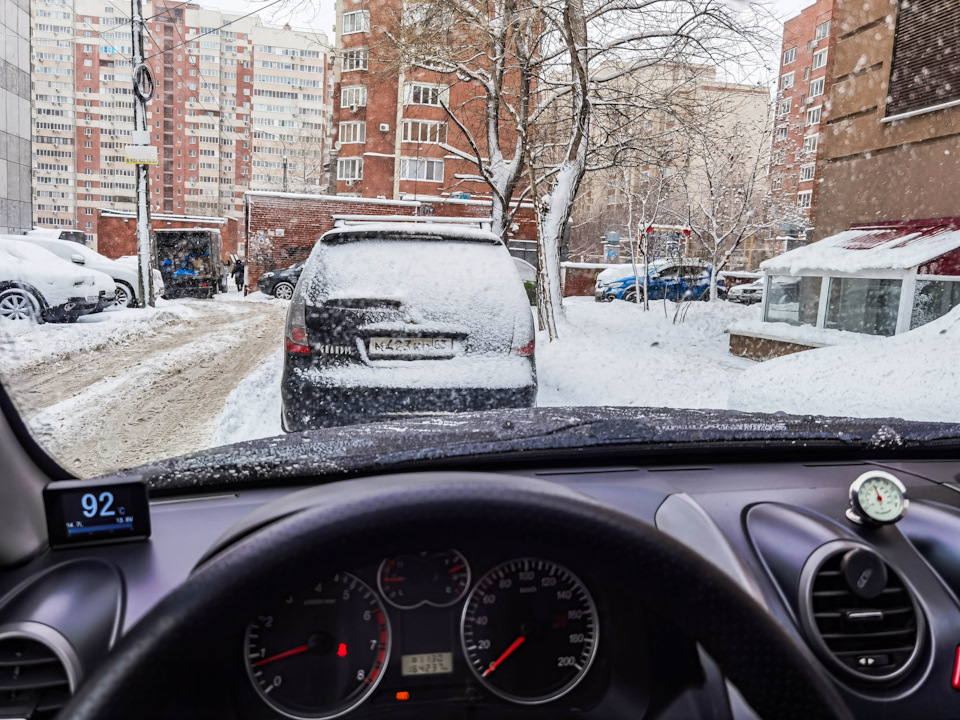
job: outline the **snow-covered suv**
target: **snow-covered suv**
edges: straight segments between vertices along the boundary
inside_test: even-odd
[[[282,384],[282,424],[286,431],[375,421],[396,416],[531,406],[535,403],[534,328],[529,304],[513,258],[496,234],[473,228],[413,223],[383,223],[333,229],[320,238],[307,261],[288,310],[285,334],[285,357]]]
[[[115,285],[110,277],[91,269],[82,269],[31,243],[24,242],[21,236],[0,236],[0,317],[10,320],[61,321],[73,321],[82,315],[95,312],[114,301]]]

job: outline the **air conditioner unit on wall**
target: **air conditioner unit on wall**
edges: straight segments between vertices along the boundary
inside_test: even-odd
[[[351,105],[350,106],[350,110],[353,114],[354,113],[358,112],[359,108],[359,106],[355,104]]]
[[[353,180],[346,180],[344,184],[348,187],[353,187],[355,181]]]
[[[383,132],[387,132],[391,129],[388,123],[381,123],[379,126],[380,131]]]

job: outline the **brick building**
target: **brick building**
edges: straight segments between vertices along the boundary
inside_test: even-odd
[[[146,22],[145,57],[155,77],[155,93],[147,108],[151,143],[159,148],[160,164],[150,169],[152,212],[241,218],[243,192],[251,188],[282,189],[285,166],[288,186],[298,190],[327,185],[332,95],[332,59],[325,35],[264,25],[258,18],[229,14],[190,3],[147,0],[142,6]],[[129,144],[133,121],[129,6],[94,0],[32,0],[33,163],[34,222],[41,227],[81,229],[98,245],[100,209],[131,211],[135,210],[134,166],[125,164],[124,147]]]
[[[796,17],[787,21],[784,26],[771,165],[772,191],[783,199],[785,207],[796,208],[785,213],[784,222],[798,226],[801,231],[814,225],[813,209],[817,192],[822,152],[822,131],[829,114],[826,100],[829,96],[833,77],[835,34],[831,32],[835,0],[818,0]]]
[[[452,198],[437,198],[432,202],[336,196],[265,192],[250,192],[245,195],[246,215],[249,228],[245,259],[249,287],[254,289],[263,272],[285,267],[306,258],[321,235],[332,228],[338,220],[354,220],[376,216],[385,220],[415,218],[421,222],[463,220],[488,220],[490,216],[490,202]],[[520,241],[536,241],[536,223],[532,207],[522,206],[515,217],[513,235]]]
[[[386,34],[402,15],[414,11],[399,0],[371,4],[357,0],[338,0],[336,26],[337,65],[335,69],[336,87],[333,113],[337,127],[337,159],[336,194],[397,200],[406,197],[465,195],[490,197],[486,184],[466,180],[464,175],[477,176],[477,168],[470,163],[456,158],[439,145],[444,142],[469,152],[468,142],[454,124],[450,123],[442,106],[463,107],[476,100],[477,88],[471,83],[450,84],[450,78],[420,69],[410,69],[400,72],[386,65],[380,54],[370,50],[387,44]]]
[[[815,203],[817,240],[841,231],[855,223],[960,217],[960,52],[960,4],[954,0],[931,0],[921,3],[891,0],[865,0],[855,3],[837,3],[834,12],[835,56],[829,102],[830,110],[823,139],[820,191]]]
[[[115,258],[137,254],[136,219],[135,213],[118,211],[100,211],[98,218],[98,251],[109,258]],[[240,222],[235,218],[157,214],[151,216],[153,230],[164,229],[190,229],[199,227],[219,230],[221,235],[223,259],[227,260],[231,255],[242,255],[245,249],[239,238],[240,232]]]

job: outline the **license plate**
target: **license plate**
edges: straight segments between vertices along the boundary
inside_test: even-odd
[[[100,299],[99,295],[89,295],[85,297],[88,302],[99,302]]]
[[[374,337],[369,339],[368,352],[371,357],[382,356],[449,356],[454,354],[454,341],[450,338],[413,338],[409,337],[399,338]]]

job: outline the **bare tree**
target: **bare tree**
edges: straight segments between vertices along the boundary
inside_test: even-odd
[[[717,282],[719,273],[725,270],[746,239],[771,227],[775,221],[768,209],[773,200],[768,184],[768,172],[772,134],[769,113],[752,123],[742,121],[724,123],[722,118],[709,125],[687,129],[690,158],[684,177],[684,188],[686,199],[686,222],[691,230],[693,240],[709,259],[712,266],[710,285],[710,301],[718,298]]]
[[[769,15],[763,5],[730,3],[726,0],[476,0],[426,0],[420,16],[433,19],[411,32],[403,22],[389,34],[399,65],[437,73],[451,82],[475,84],[482,106],[477,123],[475,102],[468,107],[446,106],[452,122],[466,138],[470,153],[449,145],[447,151],[475,164],[478,176],[492,189],[494,229],[504,235],[512,201],[529,197],[537,211],[539,250],[539,309],[541,324],[553,339],[563,314],[560,286],[560,249],[584,174],[593,167],[613,166],[627,156],[651,151],[651,140],[625,142],[624,135],[638,112],[652,111],[650,100],[621,81],[644,71],[675,64],[712,65],[742,64],[752,50],[759,65],[771,37]]]

